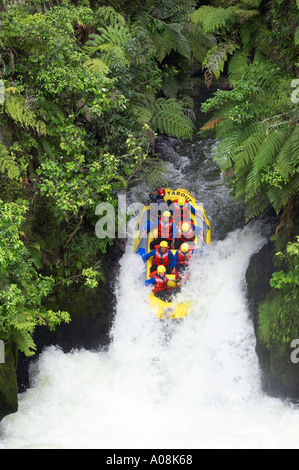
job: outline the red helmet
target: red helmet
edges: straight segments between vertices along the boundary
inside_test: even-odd
[[[165,191],[164,188],[159,188],[158,191],[158,195],[162,197],[166,196],[165,195]]]

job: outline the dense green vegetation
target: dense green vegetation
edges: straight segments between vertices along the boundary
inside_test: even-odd
[[[246,0],[239,2],[211,2],[215,5],[203,6],[193,13],[193,20],[202,24],[205,32],[212,32],[218,36],[218,45],[209,52],[204,62],[206,81],[209,86],[213,75],[217,78],[226,66],[229,85],[228,90],[217,90],[213,97],[205,102],[202,107],[203,112],[214,111],[213,117],[203,127],[203,133],[213,130],[219,140],[215,156],[232,189],[232,193],[238,200],[245,201],[247,220],[259,216],[270,204],[281,218],[274,237],[276,250],[275,263],[280,271],[274,274],[270,283],[272,289],[266,301],[261,305],[259,315],[259,338],[270,351],[278,348],[282,354],[288,349],[291,340],[299,337],[299,315],[298,302],[299,282],[298,259],[298,236],[299,145],[298,78],[299,28],[299,1],[280,1],[262,2],[258,0]]]
[[[284,297],[284,289],[297,289],[299,276],[286,250],[288,242],[295,243],[294,208],[298,206],[299,169],[298,100],[297,92],[299,31],[298,26],[298,1],[276,0],[265,2],[254,0],[197,2],[193,0],[139,0],[129,3],[122,0],[4,0],[0,8],[0,75],[5,87],[4,103],[0,105],[0,231],[14,242],[1,242],[1,295],[0,337],[14,341],[27,355],[35,351],[31,336],[37,324],[47,324],[51,329],[61,321],[69,321],[68,313],[47,311],[42,302],[57,284],[79,282],[91,289],[104,279],[100,262],[112,240],[95,237],[95,207],[101,202],[117,203],[117,192],[140,178],[150,177],[156,167],[154,144],[157,132],[189,140],[194,132],[193,98],[200,85],[217,85],[220,76],[229,77],[226,89],[220,89],[203,106],[203,111],[214,113],[201,132],[215,132],[220,141],[215,155],[236,197],[245,201],[248,220],[259,215],[270,203],[282,218],[281,231],[286,236],[278,249],[287,258],[280,278],[274,277],[273,288]],[[279,288],[277,282],[290,275],[296,280]],[[281,315],[288,315],[288,307],[282,302]],[[266,315],[268,325],[277,320]]]

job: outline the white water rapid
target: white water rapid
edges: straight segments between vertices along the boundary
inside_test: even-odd
[[[245,273],[251,257],[266,243],[267,226],[257,222],[244,226],[242,209],[229,195],[229,190],[223,185],[219,169],[213,162],[212,151],[214,141],[195,139],[191,144],[164,137],[156,145],[167,167],[164,187],[184,187],[194,190],[199,201],[203,202],[213,228],[213,241],[202,257],[192,259],[190,282],[179,295],[193,301],[193,309],[185,320],[179,323],[161,322],[154,316],[148,305],[148,290],[138,281],[144,268],[142,259],[133,253],[129,243],[121,260],[120,273],[116,281],[117,299],[110,346],[107,350],[89,351],[82,349],[66,354],[59,348],[53,346],[45,350],[31,368],[31,387],[19,397],[19,411],[6,417],[0,424],[0,449],[30,448],[169,449],[234,448],[299,448],[299,408],[266,395],[261,388],[261,374],[255,350],[255,335],[246,302]],[[131,191],[129,202],[146,201],[149,189],[142,183]]]
[[[162,323],[154,317],[147,303],[147,290],[138,281],[144,263],[129,247],[122,259],[117,291],[118,302],[109,351],[104,352],[80,350],[66,354],[54,346],[45,350],[31,371],[32,387],[20,396],[18,413],[5,417],[0,426],[0,448],[33,448],[174,449],[227,448],[298,448],[299,411],[291,405],[265,395],[261,388],[259,366],[255,351],[255,338],[244,295],[244,277],[251,255],[264,244],[264,227],[257,222],[229,234],[225,240],[213,242],[203,257],[193,259],[190,283],[180,294],[190,297],[194,304],[192,313],[181,323]]]

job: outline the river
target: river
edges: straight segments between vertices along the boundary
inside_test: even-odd
[[[57,346],[48,347],[30,367],[31,387],[19,396],[19,412],[6,417],[0,424],[0,448],[8,449],[25,448],[43,449],[82,448],[117,449],[298,448],[299,410],[295,405],[267,395],[263,392],[261,372],[255,350],[255,338],[246,298],[245,275],[251,256],[264,245],[271,230],[266,221],[257,221],[244,225],[242,206],[231,198],[211,155],[215,142],[197,137],[191,143],[183,143],[170,138],[160,137],[156,146],[166,166],[165,183],[172,187],[186,187],[194,191],[208,213],[213,230],[213,241],[201,257],[192,259],[190,282],[179,294],[193,302],[192,312],[180,323],[161,322],[154,317],[147,302],[148,291],[139,281],[144,267],[141,258],[132,253],[132,243],[130,238],[125,253],[121,259],[118,277],[115,281],[116,298],[115,315],[108,348],[89,351],[81,349],[66,354]],[[144,183],[133,188],[128,196],[129,202],[146,199],[148,189]]]

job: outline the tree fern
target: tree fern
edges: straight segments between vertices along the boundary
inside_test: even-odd
[[[200,24],[197,24],[190,22],[185,25],[184,29],[184,33],[187,38],[189,42],[192,54],[196,60],[200,63],[202,63],[207,54],[208,50],[211,49],[217,45],[216,37],[212,34],[205,32]]]
[[[95,58],[93,59],[89,59],[84,62],[84,65],[91,70],[91,71],[103,76],[107,75],[109,72],[109,66],[99,58]]]
[[[19,167],[18,166],[15,161],[13,156],[11,156],[4,145],[0,141],[0,170],[3,175],[6,171],[8,176],[11,179],[18,179],[20,175]]]
[[[293,129],[292,133],[280,150],[277,160],[277,167],[280,173],[284,178],[288,178],[294,171],[294,170],[298,171],[299,167],[299,126],[297,126]]]
[[[275,131],[271,133],[265,138],[255,154],[247,179],[245,192],[247,198],[251,198],[255,196],[259,193],[261,188],[262,182],[261,174],[264,169],[270,167],[275,164],[278,154],[280,149],[288,138],[290,132],[288,128],[284,128]]]
[[[98,34],[91,34],[89,40],[86,44],[86,49],[90,56],[97,52],[100,52],[100,60],[108,66],[115,64],[117,62],[124,66],[129,65],[130,61],[127,55],[125,48],[128,42],[132,41],[132,37],[129,29],[125,24],[117,22],[106,27],[102,27],[98,28]],[[99,62],[93,62],[93,66],[99,67]]]
[[[173,99],[158,98],[156,101],[153,97],[149,100],[142,100],[143,102],[139,104],[134,104],[133,111],[139,122],[149,124],[154,131],[158,131],[178,138],[191,138],[193,133],[194,126],[191,119],[185,114],[183,106],[181,105]]]
[[[228,70],[229,80],[230,84],[232,84],[241,78],[248,71],[249,67],[249,57],[245,54],[242,52],[236,52],[232,57],[229,62]]]
[[[147,35],[148,35],[147,39],[152,48],[156,51],[157,58],[159,62],[163,61],[167,55],[169,55],[172,50],[174,50],[184,57],[189,58],[191,53],[191,48],[189,42],[187,38],[183,33],[183,25],[176,23],[170,23],[168,24],[164,22],[159,20],[155,20],[153,26],[148,30]]]
[[[45,135],[46,133],[46,126],[44,122],[38,119],[35,112],[31,108],[28,101],[20,95],[7,95],[5,102],[5,110],[8,115],[16,122],[23,127],[27,129],[31,129],[35,130],[38,134]]]
[[[227,61],[228,55],[233,53],[238,47],[238,45],[229,41],[228,43],[221,43],[209,50],[205,58],[202,63],[204,69],[206,69],[205,78],[206,83],[209,88],[212,82],[212,73],[218,79],[223,71],[225,62]]]
[[[192,13],[191,18],[194,23],[201,23],[205,31],[215,33],[229,28],[236,23],[241,24],[259,15],[259,10],[255,8],[247,8],[254,6],[253,1],[251,4],[247,2],[241,2],[236,5],[228,6],[227,8],[210,6],[203,6]]]
[[[234,165],[237,175],[245,165],[251,165],[264,140],[265,136],[264,132],[257,132],[252,135],[242,144],[231,152],[231,157],[234,163]]]
[[[155,128],[160,130],[160,132],[175,136],[178,138],[191,138],[193,131],[193,126],[192,122],[189,118],[185,116],[181,106],[173,99],[166,100],[160,97],[156,102],[156,111],[152,119],[152,122]]]
[[[171,23],[176,23],[185,24],[188,20],[191,14],[194,10],[196,6],[196,0],[179,0],[175,2],[172,0],[165,0],[161,2],[160,11],[160,15],[162,20],[167,21]]]
[[[99,7],[97,11],[95,12],[94,16],[96,23],[103,27],[110,25],[121,24],[125,27],[126,22],[125,18],[112,7],[110,6],[101,6],[103,7]]]
[[[234,14],[234,7],[224,8],[220,7],[218,8],[211,6],[203,6],[191,14],[191,18],[194,23],[201,23],[205,32],[209,33],[213,33],[221,29],[225,29],[228,25],[228,23],[233,23],[238,19]]]

